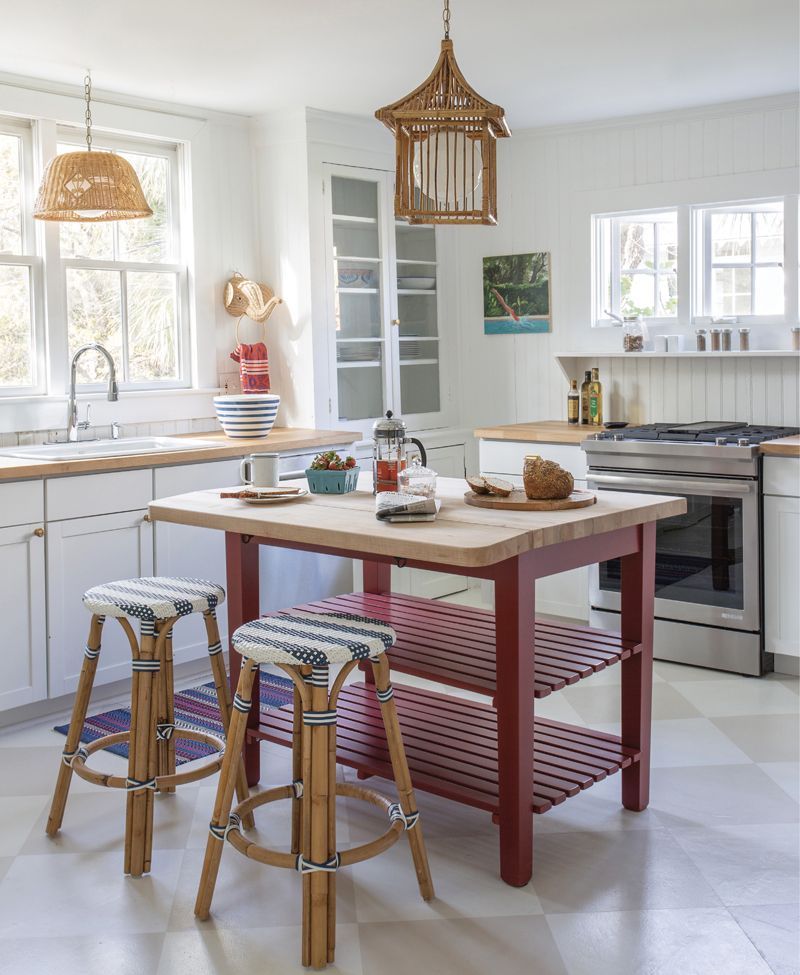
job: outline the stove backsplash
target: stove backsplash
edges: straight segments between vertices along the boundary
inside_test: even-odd
[[[598,365],[604,388],[604,413],[606,419],[625,420],[635,424],[659,422],[690,422],[725,418],[743,423],[791,426],[800,426],[800,370],[797,356],[787,355],[771,358],[717,358],[657,359],[639,358],[634,354],[621,358],[594,357],[569,360],[571,375],[582,377],[585,370]],[[540,408],[532,413],[528,410],[520,419],[545,415]],[[564,394],[560,391],[560,412],[554,415],[562,416]]]
[[[121,435],[125,437],[138,436],[172,436],[181,434],[219,432],[219,422],[213,417],[195,419],[166,421],[143,423],[129,423],[121,425]],[[11,447],[40,444],[50,440],[63,440],[65,435],[64,427],[59,429],[0,433],[0,447]],[[90,439],[94,437],[111,438],[111,426],[96,426],[81,432],[81,439]]]

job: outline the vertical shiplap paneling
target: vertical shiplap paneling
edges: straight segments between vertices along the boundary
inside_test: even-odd
[[[674,123],[665,123],[661,129],[661,148],[662,158],[661,162],[662,172],[662,180],[665,182],[672,182],[675,178],[676,127]]]
[[[706,374],[705,361],[698,359],[691,359],[688,364],[691,375],[691,408],[692,418],[701,417],[705,418],[707,414],[706,383]]]
[[[685,363],[678,360],[670,360],[676,367],[677,378],[678,418],[681,422],[689,422],[693,419],[692,400],[692,378],[689,359]]]
[[[736,114],[733,119],[734,159],[734,173],[747,172],[750,168],[750,155],[749,146],[750,130],[747,116],[743,114]]]
[[[719,160],[718,155],[720,120],[716,118],[712,118],[705,121],[703,128],[703,175],[707,177],[718,175],[719,169]]]
[[[664,360],[652,360],[650,364],[650,370],[648,392],[643,408],[646,422],[660,422],[664,420]]]
[[[780,109],[764,113],[763,119],[764,123],[763,154],[763,168],[768,169],[780,168],[781,163],[782,137],[782,122]]]
[[[619,134],[619,150],[620,162],[619,185],[622,187],[634,185],[636,181],[635,176],[636,169],[635,164],[635,143],[634,130],[631,128],[622,128]]]
[[[764,360],[766,368],[766,422],[771,425],[780,425],[783,420],[783,388],[782,384],[783,376],[782,363],[777,359]]]
[[[766,382],[766,360],[754,358],[751,362],[751,388],[752,422],[763,424],[767,422],[767,398],[768,394]]]
[[[647,129],[643,127],[637,127],[634,132],[635,173],[634,177],[636,185],[646,184],[648,181],[648,160]]]
[[[719,128],[717,136],[717,171],[719,175],[726,175],[734,172],[734,132],[733,119],[729,116],[719,118]]]
[[[663,159],[661,124],[649,126],[646,131],[647,143],[647,183],[658,183],[663,181],[662,157]]]
[[[687,122],[677,122],[674,126],[674,180],[678,181],[687,179],[689,175],[689,158],[690,154],[689,145],[690,141],[689,126]]]
[[[782,363],[782,424],[787,425],[795,425],[800,424],[800,372],[797,360],[784,359]]]
[[[736,410],[730,415],[735,419],[740,419],[744,422],[751,422],[753,414],[752,393],[752,370],[751,366],[753,359],[737,359],[732,363],[735,379],[735,398]]]
[[[704,151],[703,146],[703,138],[704,122],[701,120],[693,120],[688,125],[689,157],[689,165],[688,178],[701,178],[703,174]]]
[[[799,158],[798,135],[798,114],[794,109],[788,108],[781,111],[781,147],[780,168],[786,168],[796,166]]]
[[[663,370],[664,376],[662,398],[664,416],[668,419],[674,417],[680,420],[682,417],[679,407],[677,391],[677,376],[678,362],[674,359],[665,359],[663,362]]]
[[[749,147],[749,171],[756,171],[771,167],[765,167],[764,137],[765,129],[765,117],[766,113],[759,112],[746,115],[749,133],[748,141]]]
[[[732,413],[736,413],[737,404],[736,401],[736,388],[735,377],[730,361],[723,361],[721,373],[722,413],[717,419],[726,420],[730,418]],[[738,416],[732,418],[739,420]]]
[[[705,363],[707,376],[706,385],[706,416],[698,419],[707,419],[712,420],[724,418],[722,398],[722,361],[718,358],[712,358]]]

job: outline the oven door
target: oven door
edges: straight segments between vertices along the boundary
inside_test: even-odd
[[[589,470],[587,483],[590,488],[657,494],[681,495],[687,498],[686,514],[657,521],[656,533],[655,615],[659,618],[758,632],[760,627],[759,588],[760,543],[758,481],[751,480],[648,474],[609,473]],[[599,609],[620,610],[620,560],[613,560],[590,567],[590,605]]]

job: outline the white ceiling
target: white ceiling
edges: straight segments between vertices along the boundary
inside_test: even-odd
[[[11,0],[4,4],[0,34],[0,71],[79,85],[86,65],[92,66],[95,85],[102,90],[246,114],[294,105],[365,115],[407,93],[425,78],[436,60],[441,36],[440,0],[170,0]],[[791,91],[798,83],[798,0],[554,0],[452,0],[452,35],[461,69],[480,94],[504,106],[512,129],[658,111]]]

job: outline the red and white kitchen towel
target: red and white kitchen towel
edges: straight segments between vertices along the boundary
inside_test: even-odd
[[[250,344],[240,343],[235,351],[230,354],[230,358],[239,363],[242,393],[247,394],[266,393],[270,392],[269,365],[267,347],[262,341]]]

